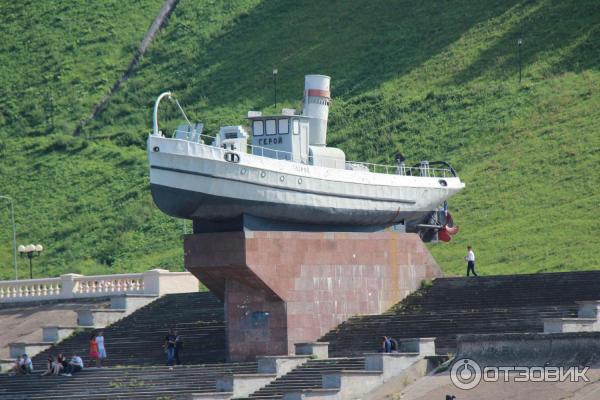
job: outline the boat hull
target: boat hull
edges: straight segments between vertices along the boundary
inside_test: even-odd
[[[238,218],[245,214],[269,220],[301,224],[317,225],[370,226],[387,226],[401,223],[408,226],[414,226],[426,220],[432,211],[399,211],[348,209],[275,203],[271,202],[229,198],[165,186],[152,184],[151,191],[155,203],[161,211],[174,217],[196,219],[205,221],[224,222]]]
[[[155,204],[164,212],[174,217],[215,222],[232,220],[245,214],[269,220],[312,225],[375,226],[402,224],[409,226],[423,222],[442,203],[465,186],[458,178],[451,176],[442,178],[392,175],[313,166],[237,152],[236,162],[228,162],[227,151],[217,147],[182,140],[150,136],[148,143],[151,191]]]

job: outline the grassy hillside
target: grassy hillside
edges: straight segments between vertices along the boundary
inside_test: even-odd
[[[468,242],[476,248],[481,273],[506,273],[600,268],[600,232],[594,213],[600,202],[600,113],[600,5],[595,1],[449,1],[445,2],[371,1],[336,2],[180,1],[166,28],[158,37],[134,73],[97,120],[88,125],[79,139],[67,136],[124,69],[160,2],[145,0],[103,8],[74,3],[63,12],[92,15],[89,19],[66,17],[62,23],[49,24],[39,20],[55,3],[48,0],[3,9],[2,34],[11,33],[12,44],[0,44],[0,85],[12,88],[0,114],[0,192],[18,200],[17,215],[21,241],[45,243],[50,250],[36,264],[42,274],[141,270],[156,266],[181,269],[181,223],[163,215],[154,208],[148,194],[144,142],[150,127],[151,106],[156,95],[167,88],[174,91],[193,120],[203,120],[212,133],[222,124],[242,123],[247,109],[273,109],[272,67],[279,68],[278,95],[280,107],[298,107],[306,72],[332,75],[333,104],[330,119],[329,143],[345,150],[349,159],[390,163],[398,149],[416,163],[419,159],[447,159],[457,168],[468,187],[450,202],[462,232],[451,243],[432,246],[434,255],[448,274],[463,273],[462,255]],[[101,17],[119,29],[117,39],[86,42],[80,32],[95,32]],[[0,231],[0,277],[11,277],[10,231]],[[50,122],[42,93],[50,86],[42,77],[46,71],[64,71],[52,84],[56,107]],[[36,50],[20,48],[18,35],[25,32],[23,21],[39,21],[35,33],[27,31]],[[59,58],[48,61],[35,56],[45,48],[53,48],[73,68],[65,68]],[[176,110],[165,108],[165,124],[172,128],[180,121]],[[522,38],[523,82],[518,84],[518,38]],[[99,75],[107,80],[95,89]],[[129,13],[116,7],[135,7]],[[37,109],[37,120],[29,116]]]

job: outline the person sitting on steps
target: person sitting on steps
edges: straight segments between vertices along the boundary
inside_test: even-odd
[[[83,361],[81,357],[74,353],[65,371],[64,376],[72,376],[72,374],[82,371],[84,367]]]
[[[63,355],[62,353],[59,353],[57,357],[57,362],[62,366],[61,370],[66,370],[66,369],[68,365],[69,364],[67,359]]]
[[[47,358],[47,368],[45,372],[40,375],[43,376],[44,376],[52,374],[53,370],[54,357],[50,356]]]
[[[16,374],[28,374],[32,373],[33,369],[33,365],[31,360],[26,353],[21,356],[17,358],[11,370],[10,376],[14,376]]]
[[[391,344],[391,352],[399,352],[399,344],[397,340],[393,338],[390,338]]]
[[[61,362],[59,361],[57,357],[55,357],[49,356],[47,360],[47,369],[42,375],[42,376],[53,375],[59,375],[62,370],[63,370],[63,366]]]
[[[52,375],[56,375],[54,376],[60,375],[61,372],[64,368],[63,363],[59,360],[58,356],[57,358],[55,358],[52,364]]]

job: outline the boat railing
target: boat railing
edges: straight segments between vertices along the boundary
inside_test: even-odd
[[[406,166],[403,164],[395,165],[391,165],[354,161],[346,161],[345,166],[347,170],[366,171],[378,173],[409,176],[430,177],[439,178],[456,177],[456,172],[449,165],[445,168],[438,168],[430,167],[426,161],[417,166]],[[310,165],[314,165],[314,161],[312,156],[307,156],[301,160],[294,160],[293,153],[262,146],[257,146],[246,143],[246,152],[254,155],[273,159],[299,162]],[[180,131],[176,130],[171,137],[191,141],[206,146],[218,148],[222,150],[228,149],[216,146],[217,138],[214,136],[198,133],[192,133],[185,131]],[[319,161],[330,160],[334,164],[338,159],[320,156]],[[177,133],[188,135],[184,138],[178,137]]]

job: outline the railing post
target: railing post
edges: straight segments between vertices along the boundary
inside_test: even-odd
[[[76,297],[75,296],[76,278],[83,276],[78,274],[68,273],[70,274],[65,274],[60,276],[60,281],[61,285],[59,297],[64,299]]]
[[[168,271],[163,269],[154,269],[146,271],[142,274],[143,278],[144,290],[144,294],[151,295],[160,295],[160,275],[163,273],[168,273]]]
[[[147,295],[154,295],[161,296],[168,293],[175,293],[194,292],[198,291],[198,280],[188,272],[169,272],[168,270],[160,269],[154,269],[142,273],[144,289],[143,293]]]

